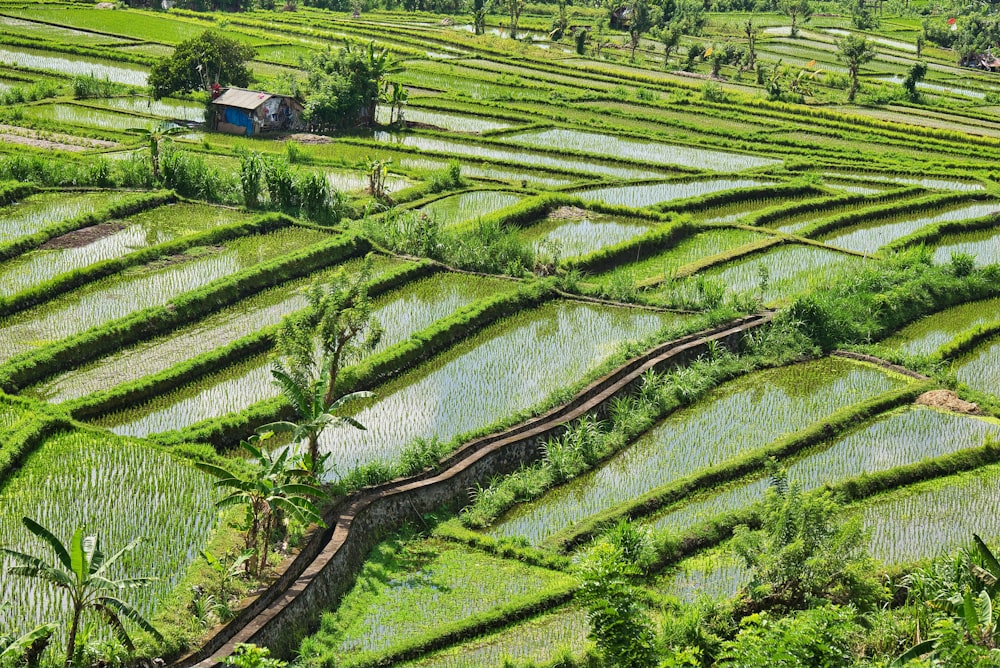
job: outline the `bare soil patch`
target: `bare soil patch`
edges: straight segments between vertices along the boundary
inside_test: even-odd
[[[586,210],[575,206],[561,206],[550,213],[548,218],[554,220],[580,220],[590,217],[592,214]]]
[[[919,396],[915,402],[919,405],[924,405],[963,414],[978,415],[982,412],[977,404],[965,401],[958,397],[953,391],[941,389],[927,392]]]
[[[86,227],[51,239],[44,244],[40,248],[44,250],[50,250],[74,248],[85,246],[100,239],[111,235],[125,228],[125,224],[118,221],[112,221]]]

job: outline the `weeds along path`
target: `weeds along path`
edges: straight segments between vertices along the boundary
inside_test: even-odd
[[[324,517],[328,528],[314,536],[279,579],[214,636],[199,650],[172,663],[173,668],[207,668],[220,665],[238,643],[252,643],[269,647],[278,656],[290,656],[306,632],[315,627],[322,611],[331,609],[351,587],[368,554],[377,542],[409,520],[419,522],[423,514],[444,506],[459,507],[466,502],[470,488],[539,459],[543,443],[585,414],[602,413],[612,398],[634,390],[646,370],[663,370],[686,363],[703,353],[710,342],[717,342],[729,348],[738,349],[749,332],[772,321],[773,312],[745,317],[718,327],[656,346],[583,389],[571,401],[504,431],[470,441],[441,462],[440,468],[359,491],[343,499]]]

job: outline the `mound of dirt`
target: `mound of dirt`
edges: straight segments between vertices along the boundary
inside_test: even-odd
[[[581,208],[570,206],[561,206],[550,213],[548,217],[553,220],[577,220],[586,218],[592,215],[586,210]]]
[[[968,402],[961,399],[952,391],[948,390],[934,390],[925,393],[919,396],[915,402],[919,405],[923,405],[959,413],[972,415],[981,413],[980,409],[977,404]]]
[[[100,239],[111,235],[125,228],[126,224],[116,221],[104,223],[90,226],[53,238],[39,247],[44,250],[50,250],[74,248],[85,246]]]

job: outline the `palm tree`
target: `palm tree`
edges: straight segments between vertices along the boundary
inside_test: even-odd
[[[139,134],[148,145],[150,153],[150,158],[154,180],[159,182],[160,174],[160,147],[161,141],[165,138],[185,131],[186,129],[180,126],[172,125],[165,122],[161,122],[155,126],[148,128],[131,128],[127,131]]]
[[[217,465],[201,462],[194,464],[201,470],[218,478],[215,486],[229,489],[229,494],[215,504],[220,508],[246,504],[248,515],[248,525],[245,539],[247,551],[253,551],[254,557],[246,561],[251,575],[260,576],[266,566],[272,532],[281,525],[281,514],[286,513],[304,523],[316,523],[322,525],[322,519],[314,500],[324,496],[323,490],[307,482],[311,477],[311,472],[300,467],[298,458],[292,457],[288,447],[273,453],[258,445],[271,434],[255,435],[241,444],[254,460],[248,474],[235,473]]]
[[[290,433],[292,441],[296,443],[307,442],[306,467],[314,472],[320,470],[319,437],[326,428],[333,427],[350,426],[360,430],[367,429],[353,417],[337,415],[346,405],[360,399],[373,397],[374,393],[366,391],[358,391],[344,395],[329,403],[327,398],[330,382],[330,368],[324,364],[318,379],[310,381],[289,373],[278,365],[271,370],[276,383],[299,417],[300,422],[280,421],[268,424],[259,428],[258,432]]]
[[[76,648],[76,638],[82,616],[85,611],[95,612],[108,623],[115,635],[131,653],[135,648],[122,620],[127,619],[159,640],[163,640],[156,629],[133,607],[117,597],[121,592],[146,586],[156,578],[138,577],[115,579],[109,574],[120,557],[133,550],[140,543],[137,538],[109,558],[101,551],[98,536],[85,536],[83,529],[77,529],[71,538],[69,545],[65,545],[48,530],[26,516],[21,521],[28,530],[51,547],[57,558],[57,563],[50,564],[35,556],[5,548],[0,550],[18,564],[7,569],[8,573],[48,582],[69,596],[72,612],[72,621],[68,637],[65,666],[71,666]]]
[[[848,96],[848,102],[853,103],[858,89],[858,77],[861,66],[872,60],[877,54],[875,47],[863,36],[851,34],[837,41],[838,51],[838,59],[847,64],[851,81]]]

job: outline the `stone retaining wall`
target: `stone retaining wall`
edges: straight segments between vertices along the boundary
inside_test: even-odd
[[[304,636],[316,629],[321,612],[332,609],[351,586],[372,548],[407,521],[420,522],[422,515],[443,507],[460,508],[468,502],[468,491],[500,474],[510,473],[541,458],[543,443],[565,430],[567,424],[587,414],[603,414],[613,398],[633,391],[647,370],[666,371],[689,362],[705,352],[712,341],[734,351],[740,348],[748,332],[771,321],[772,313],[746,317],[719,327],[657,346],[586,387],[568,403],[502,432],[470,441],[443,460],[438,472],[430,471],[362,490],[346,498],[326,515],[327,530],[315,535],[280,579],[217,633],[199,651],[176,662],[174,668],[211,668],[217,666],[240,642],[269,647],[278,657],[291,657]]]

